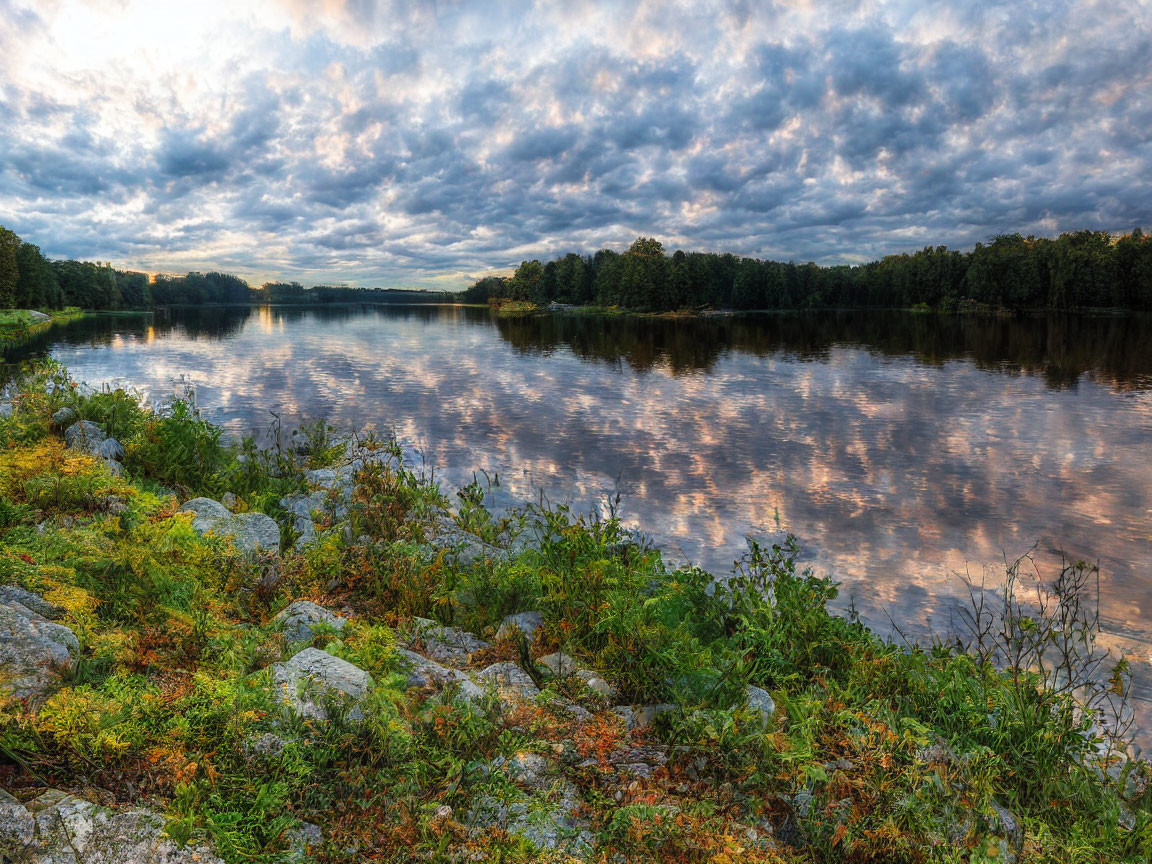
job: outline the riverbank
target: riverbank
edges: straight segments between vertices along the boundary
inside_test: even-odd
[[[27,341],[36,335],[56,326],[81,319],[88,313],[73,307],[62,310],[46,312],[35,310],[0,310],[0,348],[15,347]]]
[[[53,364],[40,364],[13,385],[0,437],[0,613],[13,636],[1,656],[11,697],[0,715],[0,784],[16,798],[0,807],[0,839],[62,810],[96,819],[78,800],[166,815],[173,840],[207,845],[224,861],[277,861],[291,850],[323,860],[889,861],[1142,861],[1152,848],[1148,765],[1125,759],[1073,699],[1021,668],[996,672],[987,654],[901,648],[883,643],[861,625],[825,612],[836,586],[798,570],[789,548],[754,549],[741,570],[720,586],[699,569],[677,569],[614,522],[538,506],[491,514],[480,486],[446,492],[403,463],[394,442],[346,441],[316,424],[274,450],[232,445],[184,404],[155,416],[122,392],[89,394]],[[51,844],[47,829],[28,828],[29,844]],[[159,831],[153,816],[131,823]],[[44,797],[49,788],[77,798]]]

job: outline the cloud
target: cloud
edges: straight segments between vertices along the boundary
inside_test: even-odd
[[[527,257],[624,245],[639,234],[659,236],[667,245],[827,263],[856,261],[933,242],[965,247],[999,231],[1049,233],[1086,227],[1119,230],[1152,223],[1152,17],[1143,6],[1085,2],[956,4],[929,0],[839,0],[833,4],[701,2],[672,9],[658,2],[531,3],[214,0],[178,13],[141,0],[48,4],[0,0],[0,220],[56,256],[89,256],[140,269],[228,268],[250,278],[460,288],[475,276],[507,269]]]

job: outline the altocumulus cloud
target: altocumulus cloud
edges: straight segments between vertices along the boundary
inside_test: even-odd
[[[529,257],[623,245],[642,233],[676,246],[826,263],[861,260],[934,242],[964,247],[1001,231],[1122,230],[1152,223],[1152,17],[1147,3],[883,0],[775,3],[732,2],[374,2],[370,0],[207,0],[198,4],[0,0],[0,221],[56,256],[97,258],[144,270],[225,269],[250,277],[453,288]]]

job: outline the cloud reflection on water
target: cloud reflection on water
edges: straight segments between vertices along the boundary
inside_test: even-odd
[[[505,500],[532,498],[540,491],[583,508],[622,488],[625,518],[661,543],[719,573],[741,555],[749,532],[793,531],[806,542],[808,560],[844,581],[843,599],[882,629],[890,616],[913,636],[946,628],[949,602],[964,590],[951,573],[1021,554],[1037,541],[1048,561],[1057,548],[1101,563],[1104,576],[1103,617],[1117,644],[1148,656],[1152,641],[1152,360],[1141,360],[1152,325],[1141,319],[1041,318],[1006,321],[891,314],[790,316],[684,321],[563,317],[492,320],[484,309],[443,308],[199,310],[161,314],[151,326],[139,319],[111,319],[66,333],[51,351],[81,380],[128,382],[150,395],[163,398],[182,374],[195,384],[208,415],[237,434],[264,431],[274,409],[288,420],[322,416],[338,426],[396,430],[448,483],[467,483],[475,469],[499,474]]]

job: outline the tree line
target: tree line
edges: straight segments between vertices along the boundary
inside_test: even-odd
[[[1152,237],[1137,229],[1123,236],[1084,230],[1050,238],[1003,234],[964,253],[939,245],[858,265],[823,266],[740,257],[731,254],[676,251],[668,257],[658,239],[639,237],[623,254],[606,248],[591,255],[568,254],[545,264],[538,260],[524,261],[511,277],[488,276],[479,280],[460,295],[465,302],[484,302],[496,298],[542,303],[609,306],[654,312],[696,308],[776,309],[884,307],[893,308],[924,306],[940,309],[975,307],[1060,310],[1083,308],[1152,309]]]
[[[160,274],[152,278],[146,273],[114,269],[110,263],[47,259],[36,245],[24,241],[9,229],[0,226],[0,308],[56,309],[74,307],[89,310],[134,310],[168,305],[252,304],[275,303],[305,304],[356,303],[434,303],[449,301],[453,296],[446,293],[396,289],[362,289],[346,286],[319,286],[307,288],[298,283],[270,282],[256,289],[238,276],[217,272],[190,272],[184,275]]]

